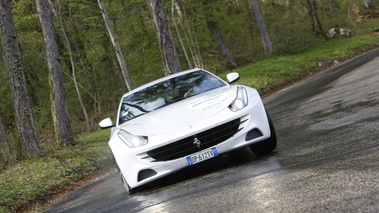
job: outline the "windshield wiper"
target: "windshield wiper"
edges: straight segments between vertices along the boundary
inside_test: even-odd
[[[127,103],[122,103],[124,104],[137,109],[141,111],[141,112],[145,112],[146,113],[151,111],[146,110],[140,106],[138,105]]]

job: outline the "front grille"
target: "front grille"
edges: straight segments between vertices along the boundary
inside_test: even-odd
[[[186,156],[199,151],[216,145],[228,139],[241,130],[239,127],[241,122],[240,119],[236,119],[229,122],[197,134],[183,139],[161,147],[155,149],[147,152],[148,155],[156,161],[164,161],[173,160],[182,157]],[[201,143],[199,148],[194,143],[196,137]]]

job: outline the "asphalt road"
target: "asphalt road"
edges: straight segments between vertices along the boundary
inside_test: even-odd
[[[268,97],[264,100],[277,131],[278,147],[274,152],[258,158],[247,149],[242,149],[179,172],[151,185],[131,197],[126,194],[115,169],[103,178],[86,186],[70,195],[61,202],[53,206],[48,212],[139,212],[143,213],[160,212],[174,213],[181,212],[314,212],[379,212],[379,49],[357,58],[326,72],[321,73]]]

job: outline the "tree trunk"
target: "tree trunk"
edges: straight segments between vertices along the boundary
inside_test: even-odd
[[[221,32],[216,22],[211,21],[207,21],[207,25],[214,39],[218,46],[219,52],[222,58],[226,60],[226,67],[230,69],[233,69],[237,67],[237,65],[232,55],[224,40]]]
[[[189,50],[191,54],[191,57],[195,67],[199,68],[203,68],[202,58],[201,57],[200,50],[197,39],[196,38],[193,34],[193,30],[191,28],[188,23],[188,19],[185,10],[182,5],[182,0],[176,0],[175,3],[175,7],[181,21],[181,28],[185,38],[188,41],[187,44],[189,46]]]
[[[61,65],[60,60],[59,52],[55,36],[56,36],[52,20],[48,6],[47,0],[35,0],[40,24],[42,30],[45,43],[46,52],[49,72],[49,78],[51,89],[52,113],[54,124],[56,139],[58,143],[64,143],[70,145],[74,145],[73,133],[72,131],[67,109],[65,93],[63,81],[63,73]]]
[[[88,133],[89,131],[89,120],[87,112],[84,104],[82,100],[81,95],[76,77],[76,68],[73,57],[71,45],[67,35],[66,32],[63,22],[60,9],[60,4],[59,0],[55,0],[56,4],[56,10],[53,10],[53,12],[57,19],[58,19],[61,26],[62,32],[66,42],[68,50],[71,65],[72,73],[72,78],[77,94],[79,102],[83,112],[85,118],[86,130]],[[54,8],[54,3],[50,0],[49,0],[51,7]]]
[[[2,119],[0,116],[0,157],[5,160],[5,163],[9,162],[13,160],[13,156],[11,147],[8,140],[7,141],[7,136],[5,128],[2,121]]]
[[[175,19],[175,6],[176,0],[172,0],[172,6],[171,10],[172,20],[174,24],[175,29],[177,33],[178,37],[180,43],[184,54],[189,68],[193,68],[187,52],[186,48],[184,44],[184,42],[179,29],[177,25],[177,23]]]
[[[127,87],[129,91],[133,89],[129,73],[126,64],[121,48],[117,39],[115,36],[114,30],[111,24],[106,8],[102,0],[98,0],[98,3],[103,16],[104,21],[106,26],[112,43],[115,49],[115,50],[120,67],[125,81]]]
[[[0,3],[0,23],[3,48],[3,56],[9,75],[10,83],[17,127],[21,145],[23,157],[34,157],[32,156],[42,155],[39,146],[31,104],[28,95],[25,75],[23,66],[22,65],[22,58],[21,49],[17,39],[17,35],[13,19],[9,0],[2,0]]]
[[[253,11],[256,21],[262,44],[263,45],[266,57],[271,57],[272,55],[272,45],[264,18],[262,13],[260,7],[258,0],[251,0],[252,7]]]
[[[318,36],[322,36],[324,35],[322,27],[317,15],[316,10],[316,3],[313,1],[315,0],[307,0],[306,3],[308,15],[311,21],[312,30],[314,34]]]
[[[176,73],[181,71],[181,67],[179,59],[174,42],[170,28],[167,16],[164,10],[163,0],[149,0],[149,4],[156,29],[156,34],[159,42],[159,46],[161,51],[164,68],[166,74]]]

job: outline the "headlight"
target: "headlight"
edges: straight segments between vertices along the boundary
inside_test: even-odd
[[[124,130],[119,130],[118,134],[117,132],[119,138],[128,146],[131,148],[133,148],[145,145],[148,143],[147,137],[135,136],[131,134]]]
[[[245,107],[247,106],[248,102],[247,92],[245,88],[241,87],[237,87],[237,91],[236,98],[230,105],[229,108],[234,112],[240,110]]]

